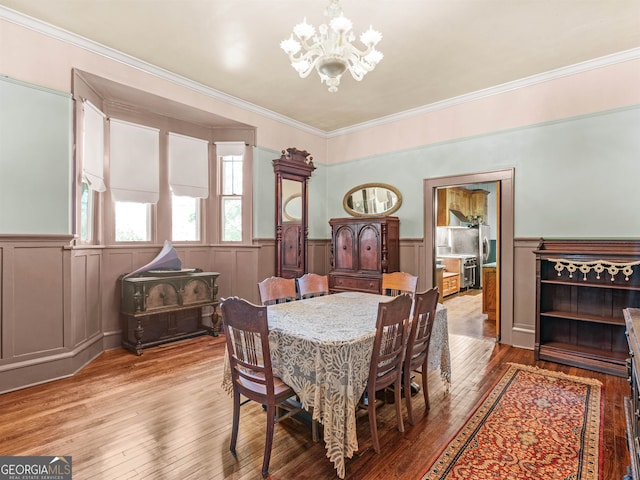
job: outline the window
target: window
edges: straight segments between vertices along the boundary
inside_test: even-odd
[[[126,242],[127,241],[148,241],[151,239],[150,228],[150,205],[145,203],[133,202],[125,202],[115,201],[115,233],[116,241]]]
[[[104,114],[86,99],[83,103],[82,138],[82,174],[80,208],[80,242],[89,243],[93,240],[94,222],[94,205],[96,194],[93,192],[104,192],[106,188],[104,181]]]
[[[115,204],[115,240],[119,242],[124,241],[151,241],[151,204],[156,204],[159,197],[159,130],[149,127],[110,118],[110,191]]]
[[[81,199],[80,230],[80,240],[85,243],[91,242],[93,238],[94,212],[94,194],[92,189],[90,189],[89,185],[86,181],[82,181],[81,186]]]
[[[196,241],[200,239],[200,199],[188,196],[181,196],[172,194],[172,239],[175,241]]]
[[[243,169],[243,157],[238,155],[229,155],[221,157],[222,170],[221,201],[221,223],[222,232],[221,237],[222,241],[231,241],[238,242],[242,241],[242,209],[243,177],[242,173]]]
[[[169,133],[168,155],[169,173],[169,182],[172,193],[172,240],[177,241],[195,241],[200,240],[200,231],[201,217],[200,212],[201,198],[207,198],[209,194],[209,165],[208,142],[205,140],[173,133]]]
[[[244,142],[216,142],[216,150],[219,161],[220,180],[219,185],[221,242],[243,242],[243,236],[243,175],[245,146]]]

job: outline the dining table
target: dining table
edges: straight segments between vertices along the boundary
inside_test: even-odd
[[[361,292],[343,292],[268,306],[269,343],[274,373],[294,390],[303,408],[310,412],[313,420],[321,424],[328,458],[333,462],[339,478],[345,478],[345,458],[351,458],[358,449],[356,430],[356,410],[366,388],[375,334],[379,302],[389,302],[393,297]],[[439,370],[447,392],[451,379],[451,368],[446,308],[438,303],[430,344],[428,363],[428,370]],[[225,369],[222,386],[228,393],[232,392],[231,372],[225,355]]]

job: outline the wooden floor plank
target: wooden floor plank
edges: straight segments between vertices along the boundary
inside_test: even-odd
[[[259,478],[264,444],[265,414],[260,406],[248,404],[242,410],[236,459],[229,452],[232,400],[221,388],[224,339],[206,336],[147,349],[140,358],[122,349],[105,352],[73,377],[0,395],[0,454],[5,455],[73,455],[74,478],[104,480],[128,479],[239,480]],[[449,311],[452,379],[448,392],[437,371],[429,373],[430,411],[425,412],[421,394],[413,401],[417,422],[413,427],[405,421],[405,433],[397,432],[393,405],[384,405],[378,411],[378,426],[382,453],[376,454],[372,448],[368,421],[365,410],[358,413],[357,431],[360,449],[346,464],[347,480],[419,479],[440,451],[463,424],[478,403],[506,370],[509,362],[534,364],[532,351],[502,345],[479,334],[488,328],[475,325],[465,334],[470,307],[467,303],[459,312]],[[270,479],[333,480],[337,477],[322,442],[313,443],[308,426],[294,420],[287,420],[276,426],[270,473]],[[547,362],[538,362],[539,367],[599,379],[604,385],[603,462],[605,479],[622,478],[629,463],[622,403],[629,390],[626,379]]]

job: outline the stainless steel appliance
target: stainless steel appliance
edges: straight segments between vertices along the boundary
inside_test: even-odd
[[[447,229],[448,242],[451,254],[470,256],[475,257],[475,268],[468,267],[474,271],[475,278],[473,282],[473,288],[481,288],[481,272],[482,264],[488,262],[490,253],[490,243],[488,239],[489,233],[489,226],[485,225],[478,225],[470,227],[443,227]]]
[[[478,279],[478,268],[477,257],[473,255],[455,254],[443,254],[438,257],[441,258],[455,258],[460,259],[460,288],[462,289],[475,288],[476,282]]]
[[[478,269],[477,259],[474,255],[473,257],[463,257],[462,262],[462,272],[461,281],[462,281],[461,288],[472,288],[476,286],[476,281],[480,279],[477,273]]]

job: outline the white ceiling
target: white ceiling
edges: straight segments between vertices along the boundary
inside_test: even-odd
[[[325,21],[323,14],[327,0],[1,0],[0,4],[142,60],[219,91],[323,131],[330,132],[521,79],[640,47],[640,0],[342,0],[343,13],[352,20],[356,37],[371,25],[384,35],[378,48],[385,56],[376,69],[358,83],[346,74],[337,93],[329,93],[314,71],[307,79],[300,79],[279,47],[280,41],[289,37],[293,26],[304,18],[316,27]]]

